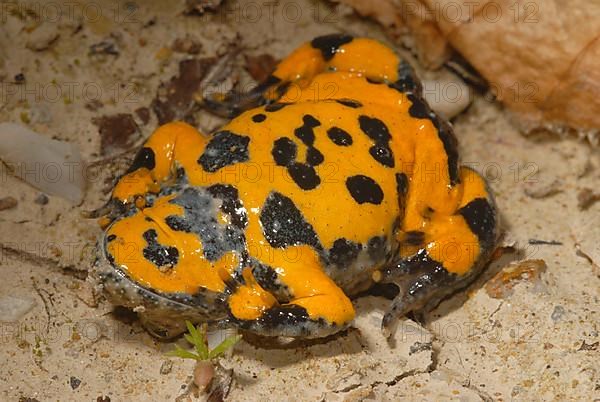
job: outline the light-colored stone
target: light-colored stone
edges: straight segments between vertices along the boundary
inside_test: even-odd
[[[434,112],[446,119],[451,119],[457,116],[468,107],[472,100],[472,91],[461,79],[450,73],[447,73],[435,80],[424,79],[422,82],[423,88],[423,96]]]
[[[15,297],[7,295],[7,296],[0,297],[0,322],[14,322],[18,321],[30,311],[36,304],[33,297],[23,297],[25,296]]]

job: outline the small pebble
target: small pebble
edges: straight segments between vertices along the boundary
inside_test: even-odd
[[[173,362],[170,360],[165,360],[161,365],[160,370],[160,374],[165,375],[170,373],[172,369],[173,365]]]
[[[25,75],[23,73],[19,73],[14,76],[15,83],[20,84],[25,82]]]
[[[423,96],[433,111],[438,114],[447,119],[451,119],[463,112],[470,104],[473,98],[470,88],[458,77],[451,75],[446,75],[435,80],[423,80]]]
[[[90,46],[88,54],[91,56],[101,55],[105,55],[120,56],[120,50],[116,42],[112,39],[109,39],[96,43],[95,43]]]
[[[18,321],[28,313],[36,304],[34,299],[22,296],[20,297],[4,296],[0,298],[0,322],[14,322]]]
[[[39,52],[46,50],[53,46],[59,38],[59,34],[56,27],[52,24],[46,23],[37,28],[30,34],[28,39],[25,45],[27,49],[34,51]]]
[[[73,376],[71,376],[70,379],[70,385],[73,390],[77,389],[80,385],[81,384],[81,380]]]
[[[202,48],[202,44],[196,41],[193,37],[187,35],[183,38],[176,38],[173,43],[172,47],[173,51],[180,53],[195,54],[199,54]]]
[[[556,322],[562,318],[566,312],[566,311],[563,306],[558,305],[556,306],[555,306],[553,311],[551,315],[551,319]]]
[[[44,205],[48,204],[49,200],[48,196],[46,194],[42,193],[41,193],[35,198],[34,203],[35,203],[39,205]]]

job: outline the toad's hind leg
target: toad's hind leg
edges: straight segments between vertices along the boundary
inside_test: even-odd
[[[316,90],[309,88],[314,76],[328,71],[347,72],[367,77],[370,81],[383,82],[403,92],[420,92],[419,84],[410,65],[401,59],[389,48],[378,41],[366,38],[357,38],[344,34],[331,34],[318,37],[300,46],[280,62],[272,74],[263,82],[247,93],[238,93],[234,92],[205,100],[206,107],[217,114],[232,117],[253,107],[278,101],[294,85],[294,98],[298,97],[296,89]]]
[[[279,249],[273,249],[273,269],[269,268],[270,274],[266,275],[257,271],[265,268],[256,268],[253,274],[247,269],[243,272],[244,284],[237,286],[228,299],[230,314],[229,323],[241,328],[263,336],[280,336],[310,338],[325,337],[346,328],[352,321],[355,313],[351,302],[343,292],[324,272],[314,250],[308,246],[294,246],[294,251]],[[271,294],[277,294],[280,300],[276,300]]]
[[[482,177],[473,170],[463,167],[459,171],[460,177],[461,194],[456,210],[447,216],[430,210],[422,231],[410,231],[400,234],[401,247],[397,261],[375,274],[374,279],[387,283],[395,283],[399,288],[399,295],[393,300],[390,310],[385,314],[382,324],[383,331],[389,336],[391,326],[397,318],[409,312],[435,305],[443,298],[469,283],[483,268],[493,250],[497,235],[497,219],[494,201]]]

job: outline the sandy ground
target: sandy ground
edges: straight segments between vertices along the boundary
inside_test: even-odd
[[[348,9],[309,1],[281,1],[276,7],[267,2],[228,2],[212,15],[184,15],[184,1],[157,2],[60,2],[0,3],[0,78],[1,86],[0,121],[20,122],[43,135],[77,144],[84,160],[91,163],[87,173],[90,183],[81,206],[50,195],[47,200],[36,189],[7,173],[3,165],[0,198],[14,197],[18,205],[0,212],[0,340],[0,400],[67,401],[175,400],[189,381],[194,362],[166,358],[163,353],[173,345],[153,340],[130,314],[114,313],[110,305],[93,301],[85,278],[99,230],[95,222],[80,217],[80,211],[96,208],[106,199],[115,175],[123,171],[135,149],[159,123],[151,104],[161,85],[178,74],[180,61],[223,55],[235,43],[248,55],[269,54],[277,58],[315,35],[339,31],[386,39],[375,25],[355,17]],[[472,401],[600,400],[599,332],[600,328],[600,202],[583,209],[577,206],[581,190],[600,188],[600,152],[573,140],[523,138],[501,106],[477,95],[469,109],[454,121],[464,163],[470,163],[487,176],[496,195],[506,232],[504,244],[512,246],[470,287],[426,314],[423,326],[405,318],[398,327],[393,347],[384,341],[378,329],[385,300],[371,297],[356,301],[359,315],[353,330],[323,342],[277,347],[243,339],[223,365],[234,369],[235,379],[229,400],[449,400]],[[190,106],[183,116],[207,131],[221,123]],[[241,56],[235,69],[247,81]],[[16,303],[24,307],[20,314],[5,310]],[[188,36],[195,45],[173,43]],[[39,180],[46,172],[41,168],[32,173]]]

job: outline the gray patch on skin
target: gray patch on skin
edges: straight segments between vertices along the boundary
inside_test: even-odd
[[[389,255],[391,255],[392,245],[392,236],[386,236],[381,245],[382,252],[378,253],[373,253],[371,249],[366,245],[362,245],[361,249],[351,263],[343,267],[330,263],[324,267],[326,274],[343,290],[346,295],[351,296],[366,290],[372,285],[372,273],[384,265],[389,262]],[[330,257],[326,256],[326,258],[322,258],[321,261],[330,261]]]
[[[195,322],[205,322],[224,319],[227,313],[224,294],[201,288],[195,294],[177,293],[167,293],[146,287],[130,278],[124,269],[115,265],[112,257],[106,247],[108,240],[105,233],[98,243],[98,252],[92,275],[113,303],[130,308],[137,308],[145,323],[152,323],[153,330],[160,327],[174,336],[186,329],[180,326],[186,319]],[[234,225],[218,223],[216,216],[221,206],[221,199],[213,197],[205,188],[188,187],[185,183],[177,186],[177,191],[171,191],[179,194],[171,202],[184,208],[184,214],[173,221],[182,230],[197,234],[202,242],[205,255],[218,259],[227,251],[238,251],[241,256],[245,248],[245,239],[242,230]],[[123,219],[140,211],[135,211],[118,219]],[[159,197],[152,196],[152,204]]]
[[[194,187],[187,187],[180,194],[169,202],[181,206],[184,210],[184,216],[171,215],[166,218],[167,224],[172,230],[193,233],[199,236],[201,240],[205,257],[211,261],[216,261],[229,251],[236,251],[241,254],[245,249],[245,238],[243,230],[234,225],[223,225],[217,221],[217,212],[221,205],[206,189]]]
[[[308,320],[296,322],[292,325],[286,324],[276,324],[272,326],[266,325],[259,319],[244,322],[241,327],[254,333],[264,336],[278,336],[294,338],[310,339],[327,337],[343,330],[350,326],[351,322],[345,323],[341,325],[330,323],[322,319],[316,320]]]

